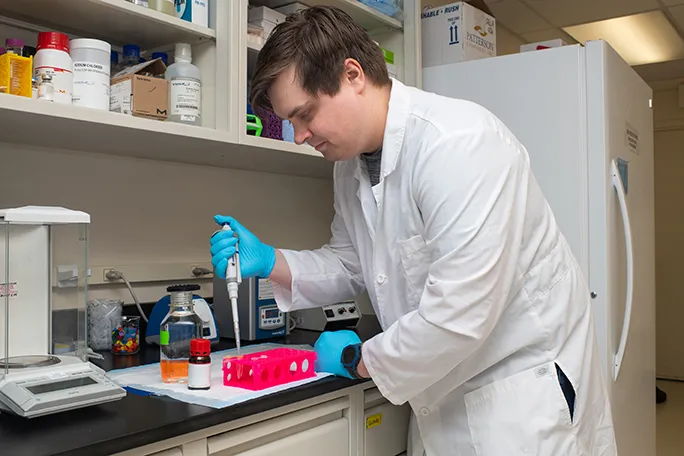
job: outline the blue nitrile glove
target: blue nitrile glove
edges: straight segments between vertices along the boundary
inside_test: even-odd
[[[218,231],[211,236],[211,247],[212,263],[216,269],[216,273],[220,278],[224,279],[229,258],[236,253],[235,244],[239,241],[240,269],[243,280],[258,276],[267,278],[271,273],[276,261],[275,249],[263,243],[254,235],[232,217],[217,215],[213,218],[216,223],[222,226],[228,224],[232,230]],[[237,233],[237,239],[233,236]]]
[[[314,347],[317,357],[315,364],[315,371],[329,373],[348,378],[353,379],[352,375],[345,369],[342,363],[342,351],[348,346],[362,343],[359,337],[355,332],[348,330],[342,330],[331,332],[323,332],[315,343]]]

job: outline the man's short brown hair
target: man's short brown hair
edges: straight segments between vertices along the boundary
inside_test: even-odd
[[[267,92],[280,73],[293,64],[297,80],[304,90],[315,97],[321,94],[332,96],[338,93],[344,71],[344,61],[348,58],[353,58],[359,63],[369,81],[377,86],[389,85],[390,81],[381,49],[357,23],[346,13],[336,7],[315,6],[290,15],[274,29],[259,55],[251,85],[250,99],[254,109],[273,109]]]

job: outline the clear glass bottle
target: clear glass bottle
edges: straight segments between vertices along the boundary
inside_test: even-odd
[[[128,44],[123,46],[123,57],[121,61],[121,70],[140,64],[140,47],[132,44]]]
[[[53,81],[52,75],[48,73],[43,73],[45,74],[40,75],[40,81],[38,85],[37,98],[45,101],[54,102],[55,93],[55,89]]]
[[[160,365],[162,381],[166,383],[188,383],[188,366],[190,355],[190,344],[193,339],[202,338],[202,331],[203,323],[200,317],[194,312],[193,292],[200,289],[200,285],[178,285],[168,287],[166,291],[170,293],[169,312],[160,325]]]
[[[5,52],[8,53],[14,54],[18,56],[22,56],[23,52],[24,45],[24,41],[20,39],[11,38],[7,38],[5,42]]]

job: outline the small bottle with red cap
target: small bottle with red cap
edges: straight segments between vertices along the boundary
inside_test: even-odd
[[[193,339],[190,343],[190,355],[188,367],[188,389],[193,390],[206,390],[210,389],[211,383],[211,372],[210,341],[206,339]]]

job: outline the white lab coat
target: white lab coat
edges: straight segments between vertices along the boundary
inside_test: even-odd
[[[427,456],[576,456],[617,455],[610,408],[595,341],[589,291],[581,272],[530,169],[528,152],[493,114],[476,104],[433,95],[393,81],[382,154],[381,182],[373,188],[360,158],[334,164],[334,217],[330,244],[316,251],[282,251],[292,271],[292,292],[276,286],[276,300],[284,312],[352,299],[366,287],[384,332],[363,344],[363,359],[379,391],[394,404],[410,403],[421,439],[413,433],[413,455],[422,454],[421,441]],[[574,387],[576,398],[573,421],[559,383],[555,365],[559,365]]]

